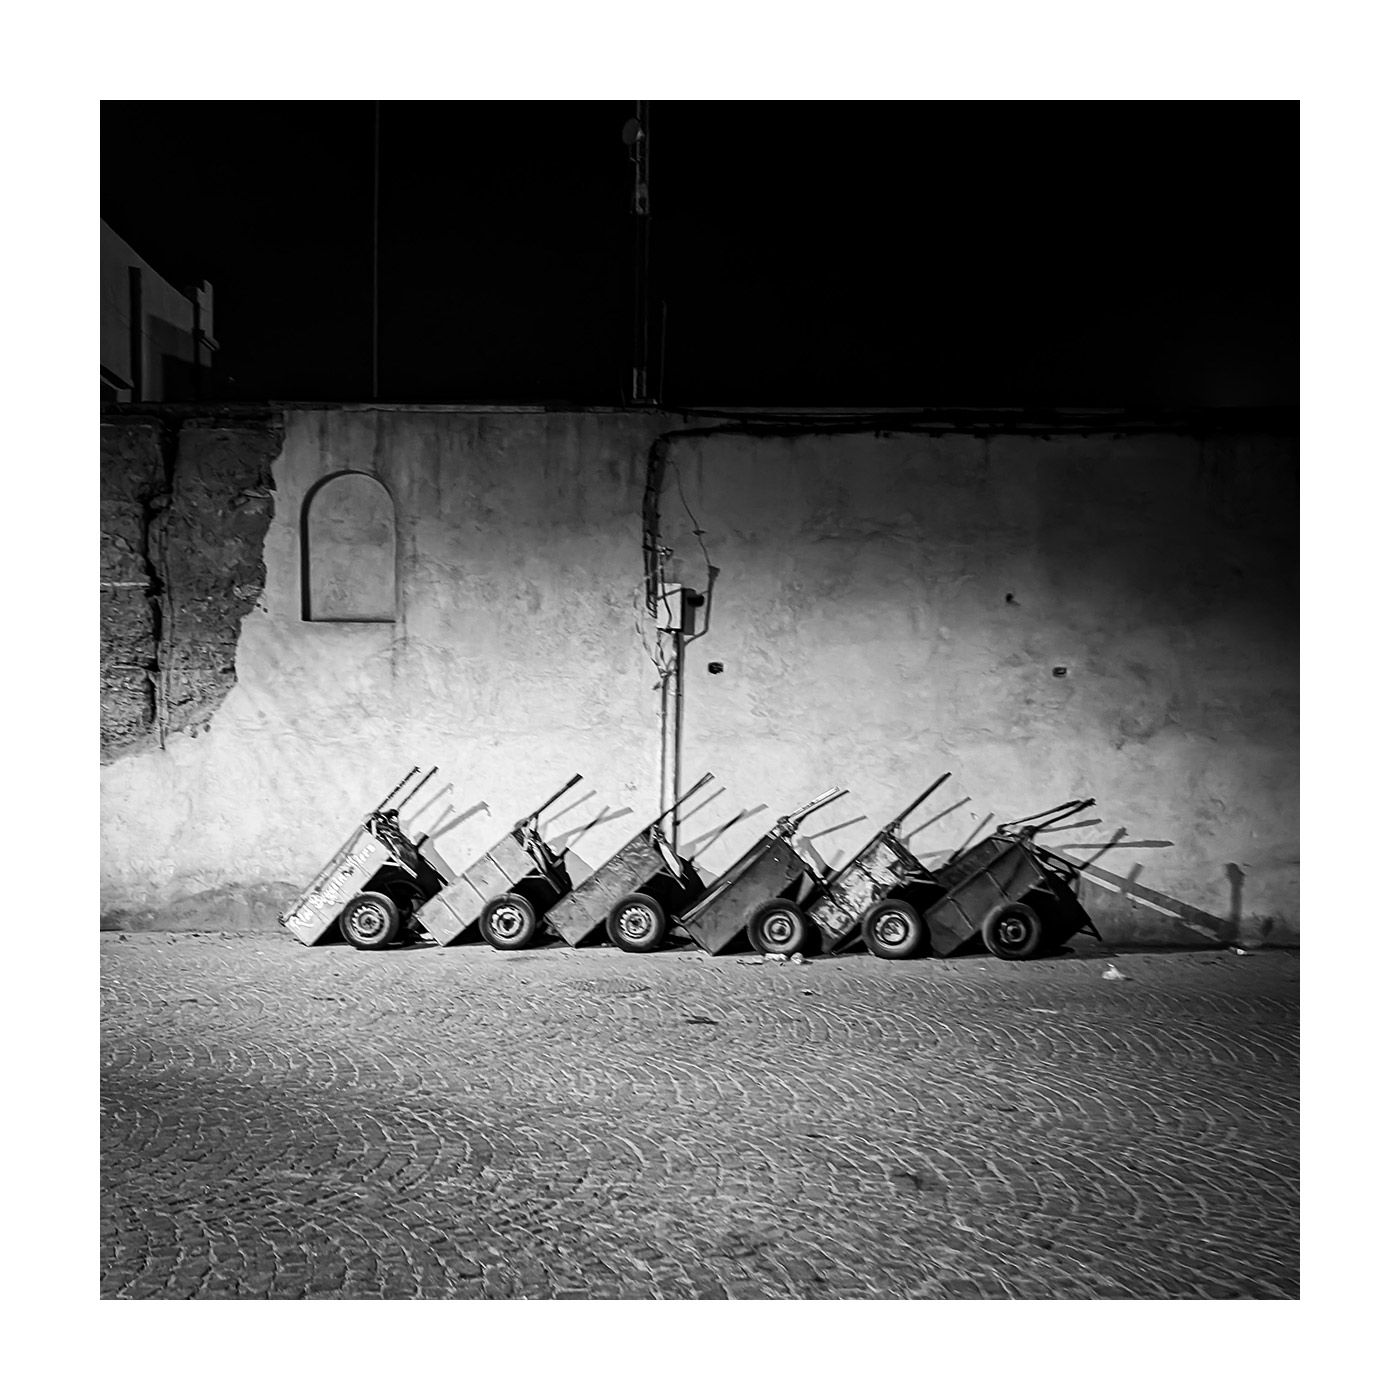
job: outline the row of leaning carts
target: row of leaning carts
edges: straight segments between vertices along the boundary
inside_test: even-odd
[[[911,853],[902,826],[951,775],[944,773],[839,868],[828,867],[797,831],[806,818],[848,794],[833,787],[780,819],[709,886],[666,832],[666,822],[714,777],[708,773],[575,887],[566,866],[566,850],[554,848],[539,830],[543,814],[582,779],[577,774],[514,826],[461,874],[454,874],[426,835],[411,840],[400,827],[400,812],[437,770],[403,793],[420,770],[416,767],[368,814],[279,920],[307,946],[341,937],[353,947],[368,951],[422,939],[442,947],[478,936],[499,950],[515,950],[552,936],[573,947],[604,936],[627,953],[649,953],[673,938],[688,939],[713,955],[723,954],[742,938],[762,955],[837,954],[863,945],[875,957],[890,959],[952,954],[977,940],[1000,959],[1022,960],[1053,952],[1079,932],[1100,936],[1079,900],[1079,865],[1036,840],[1095,803],[1078,798],[998,828],[931,868]]]

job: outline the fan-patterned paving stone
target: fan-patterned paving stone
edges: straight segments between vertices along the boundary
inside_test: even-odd
[[[1287,953],[1136,954],[1116,958],[1129,981],[1105,983],[1094,951],[1019,966],[979,957],[888,964],[861,956],[762,966],[680,950],[633,958],[607,947],[500,954],[481,945],[364,955],[275,936],[103,934],[101,1295],[114,1298],[796,1298],[1297,1297],[1297,956]]]

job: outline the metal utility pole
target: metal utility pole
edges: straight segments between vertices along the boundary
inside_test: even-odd
[[[371,398],[376,402],[379,397],[379,227],[380,185],[380,101],[374,101],[372,224],[372,263]]]
[[[633,167],[633,192],[631,210],[634,223],[634,270],[632,356],[629,402],[633,404],[655,403],[650,380],[650,296],[649,273],[650,236],[650,185],[649,102],[637,101],[634,116],[624,124],[622,139],[629,148]]]

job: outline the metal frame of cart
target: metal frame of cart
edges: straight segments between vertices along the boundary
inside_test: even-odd
[[[801,808],[779,820],[766,835],[732,864],[697,902],[676,916],[675,929],[713,955],[721,952],[746,931],[751,917],[764,905],[799,889],[804,879],[819,883],[825,874],[796,847],[793,839],[800,824],[817,810],[846,795],[847,789],[832,788]]]
[[[1020,821],[1004,824],[967,850],[960,851],[928,877],[917,878],[899,892],[903,898],[887,898],[873,905],[861,920],[866,946],[880,957],[910,957],[920,951],[925,939],[935,952],[945,957],[979,936],[988,950],[1001,959],[1024,960],[1056,949],[1077,932],[1100,936],[1078,898],[1079,865],[1036,844],[1034,838],[1094,804],[1094,799],[1072,800]]]
[[[542,931],[555,934],[575,948],[602,926],[613,944],[627,951],[647,951],[662,940],[670,916],[700,896],[705,885],[691,862],[681,856],[664,832],[662,823],[714,777],[708,772],[675,803],[619,849],[542,918]]]
[[[946,891],[924,914],[934,948],[955,940],[957,947],[979,934],[988,950],[1002,959],[1021,960],[1054,950],[1080,931],[1100,936],[1078,898],[1080,866],[1038,845],[1034,838],[1095,803],[1093,799],[1071,801],[1021,821],[1005,824],[936,874]]]
[[[416,913],[427,939],[441,946],[457,942],[475,928],[495,949],[512,950],[527,946],[535,938],[541,917],[573,887],[562,851],[555,851],[539,833],[539,817],[582,778],[577,774],[526,817]]]
[[[376,806],[278,919],[300,942],[309,946],[330,938],[337,928],[348,943],[367,952],[388,947],[404,930],[412,930],[420,908],[453,879],[452,872],[431,849],[426,837],[415,844],[403,833],[398,822],[399,812],[438,770],[434,766],[394,809],[387,804],[421,771],[416,765]]]
[[[859,933],[861,918],[873,904],[916,880],[929,878],[931,873],[899,839],[900,825],[952,776],[945,772],[863,846],[841,869],[821,880],[804,906],[790,900],[775,899],[756,911],[750,922],[749,939],[757,951],[789,955],[802,950],[815,929],[823,953],[835,952]]]

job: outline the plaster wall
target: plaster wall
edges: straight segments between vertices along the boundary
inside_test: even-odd
[[[833,861],[849,853],[940,771],[954,771],[926,814],[961,804],[913,842],[920,854],[950,849],[982,822],[1020,816],[1074,795],[1097,796],[1099,822],[1058,839],[1081,857],[1127,829],[1095,868],[1226,927],[1290,938],[1297,929],[1296,453],[1291,441],[1262,437],[819,434],[760,438],[730,431],[676,439],[662,457],[660,528],[671,579],[703,588],[707,572],[695,529],[718,570],[708,634],[686,648],[683,782],[711,768],[727,791],[704,803],[682,834],[707,871],[720,870],[782,812],[837,781],[852,795],[813,821],[817,850]],[[652,442],[681,423],[657,415],[290,410],[272,474],[276,506],[261,550],[266,586],[241,625],[232,688],[204,727],[104,768],[104,910],[109,925],[267,926],[367,810],[414,763],[442,770],[407,811],[459,869],[577,770],[586,780],[556,808],[545,834],[571,840],[579,872],[598,864],[657,810],[660,721],[650,622],[642,609],[641,509]],[[316,483],[344,470],[372,473],[392,497],[397,562],[395,622],[303,622],[302,505]],[[1096,886],[1099,920],[1125,937],[1156,913]]]
[[[852,793],[812,821],[828,858],[846,857],[944,770],[953,776],[905,830],[961,801],[913,843],[918,855],[954,849],[981,824],[1023,817],[1074,796],[1096,797],[1086,826],[1053,839],[1080,859],[1092,858],[1105,883],[1090,882],[1091,904],[1110,933],[1169,932],[1182,918],[1216,935],[1292,939],[1298,926],[1298,793],[1296,459],[1293,443],[1276,437],[871,435],[741,438],[722,433],[677,440],[668,455],[661,517],[671,576],[696,587],[718,566],[710,631],[686,648],[684,779],[709,766],[778,813],[838,782]],[[736,828],[709,855],[718,866],[739,852],[749,834]],[[1122,827],[1118,846],[1095,854]]]
[[[102,752],[104,760],[158,747],[171,732],[195,732],[216,711],[235,680],[234,659],[242,621],[263,588],[263,540],[271,514],[272,494],[268,465],[281,442],[278,424],[254,420],[231,423],[190,420],[181,424],[130,417],[104,425],[102,436],[101,511],[101,620]]]
[[[102,432],[100,488],[100,708],[101,740],[104,756],[143,745],[156,723],[156,688],[153,682],[159,647],[159,618],[153,592],[150,527],[155,501],[166,486],[165,450],[159,425],[152,423],[104,425]]]
[[[404,814],[412,830],[434,830],[437,847],[459,869],[577,771],[586,779],[552,811],[547,836],[576,832],[574,850],[581,867],[598,863],[656,811],[656,677],[638,634],[641,578],[638,506],[654,419],[574,414],[453,414],[341,411],[287,413],[282,451],[272,466],[276,505],[263,548],[265,587],[242,626],[234,662],[238,681],[204,729],[168,736],[164,750],[119,758],[103,769],[103,906],[110,926],[270,926],[280,905],[309,879],[361,817],[414,764],[442,769]],[[301,511],[316,483],[345,469],[375,474],[392,497],[397,539],[397,620],[393,622],[302,621]]]

